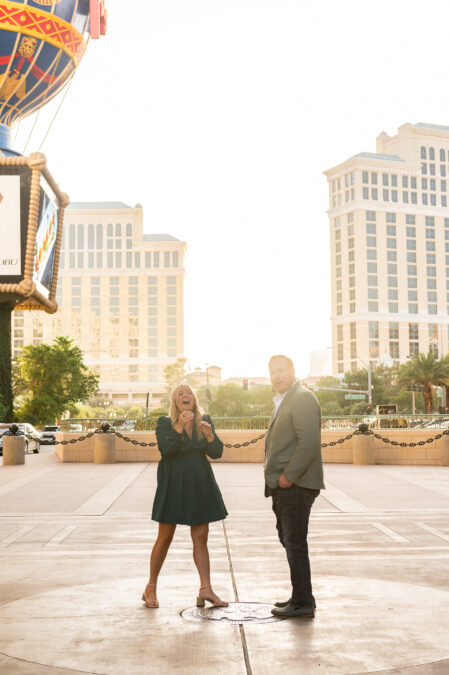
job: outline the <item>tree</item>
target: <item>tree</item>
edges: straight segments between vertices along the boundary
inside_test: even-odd
[[[234,417],[251,415],[250,400],[250,395],[248,391],[243,390],[241,386],[231,383],[220,385],[216,390],[214,398],[210,403],[210,411],[211,415],[220,416],[230,416]]]
[[[174,363],[167,365],[164,369],[163,373],[165,381],[167,386],[167,391],[169,395],[173,388],[182,383],[185,379],[186,372],[185,369],[185,365],[187,361],[187,358],[178,358]]]
[[[98,376],[88,370],[83,361],[83,353],[69,337],[56,337],[52,344],[30,345],[24,347],[16,362],[16,376],[15,391],[22,395],[22,402],[16,414],[20,420],[42,425],[52,423],[59,419],[66,410],[72,407],[78,402],[83,402],[89,399],[98,390]]]
[[[2,395],[0,393],[0,421],[11,421],[6,419],[8,410],[6,405],[4,403],[4,399]]]
[[[406,385],[419,384],[423,389],[423,395],[426,407],[427,414],[431,414],[432,410],[432,386],[445,386],[449,385],[449,355],[439,360],[433,352],[430,352],[426,355],[422,353],[414,355],[412,359],[400,366],[398,378],[400,384]]]

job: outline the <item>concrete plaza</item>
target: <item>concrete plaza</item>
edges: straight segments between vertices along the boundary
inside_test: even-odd
[[[188,527],[179,527],[159,581],[160,610],[146,609],[139,600],[147,579],[149,554],[157,526],[149,519],[156,482],[156,463],[99,465],[89,464],[61,464],[51,452],[27,457],[25,466],[0,467],[0,671],[1,675],[76,673],[121,674],[168,673],[241,675],[306,674],[403,673],[408,675],[449,673],[449,467],[325,465],[326,488],[314,506],[310,529],[310,546],[317,610],[315,619],[234,625],[221,621],[187,621],[179,613],[194,606],[198,586]],[[211,525],[210,548],[214,589],[229,601],[270,603],[288,597],[289,583],[285,554],[277,540],[270,502],[263,497],[262,467],[258,464],[217,464],[213,467],[230,514],[225,522]]]

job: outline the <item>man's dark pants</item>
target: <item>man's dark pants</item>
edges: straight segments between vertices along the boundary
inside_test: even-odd
[[[295,605],[302,607],[314,607],[314,598],[312,592],[311,573],[307,540],[309,519],[311,508],[320,491],[293,485],[288,488],[282,488],[278,487],[270,490],[272,498],[272,507],[276,517],[276,525],[281,544],[285,548],[290,569],[292,588],[291,602]]]

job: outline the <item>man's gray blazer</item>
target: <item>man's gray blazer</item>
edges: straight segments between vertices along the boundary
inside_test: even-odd
[[[321,410],[316,396],[297,381],[291,387],[286,394],[269,426],[265,443],[266,460],[265,465],[265,482],[272,490],[278,486],[278,480],[281,474],[297,486],[314,489],[324,489],[322,456],[321,451]]]

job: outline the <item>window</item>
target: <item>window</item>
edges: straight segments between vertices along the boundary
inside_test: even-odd
[[[388,305],[388,309],[389,313],[398,313],[398,303],[390,302]]]
[[[427,266],[427,276],[430,277],[436,277],[436,267],[432,266]]]
[[[368,288],[368,299],[378,300],[378,292],[377,288]]]
[[[399,359],[399,342],[390,342],[390,354],[391,358],[395,359]]]
[[[375,172],[371,172],[371,183],[377,185],[377,173]]]
[[[388,287],[391,288],[397,288],[398,284],[397,277],[388,277]]]
[[[179,256],[178,252],[173,252],[172,255],[172,266],[175,268],[179,266]]]
[[[396,223],[396,214],[394,213],[387,213],[386,216],[386,222],[389,223]]]
[[[387,174],[382,174],[382,183],[384,186],[388,186],[389,184],[389,175]]]
[[[437,305],[435,304],[429,304],[428,307],[428,314],[431,314],[436,315],[437,313]]]
[[[397,289],[390,288],[389,290],[388,288],[388,299],[391,300],[397,300],[398,298],[398,293]]]
[[[417,314],[418,312],[418,305],[413,303],[409,303],[408,308],[410,314]]]
[[[396,249],[396,239],[394,238],[387,238],[387,248],[392,249]]]
[[[387,189],[383,189],[382,193],[383,195],[383,201],[389,201],[389,190]]]
[[[392,250],[388,250],[387,253],[387,260],[390,261],[395,261],[397,260],[397,256],[396,251]]]
[[[436,257],[434,253],[427,253],[426,256],[426,261],[428,265],[431,265],[436,263]]]
[[[410,276],[416,276],[417,274],[417,266],[415,265],[407,265],[407,274]]]
[[[377,274],[377,263],[368,262],[367,265],[367,272],[373,274]]]
[[[417,287],[417,279],[412,277],[409,277],[408,280],[408,288],[416,289]]]
[[[397,265],[393,263],[388,263],[387,266],[387,273],[389,274],[396,275],[397,273]]]
[[[357,323],[354,322],[350,323],[350,336],[351,340],[355,340],[356,338],[356,324]]]
[[[159,252],[157,251],[156,250],[153,254],[153,267],[158,268],[159,268]]]
[[[391,236],[395,237],[396,235],[396,225],[387,225],[387,236]]]
[[[366,233],[375,235],[376,233],[376,224],[374,223],[367,223],[366,226]]]
[[[133,233],[133,228],[131,223],[127,223],[126,228],[126,236],[128,237],[132,237]]]
[[[367,171],[363,171],[362,174],[362,183],[366,184],[369,183],[369,176]]]
[[[417,300],[417,291],[409,290],[408,293],[408,300],[414,302],[418,301]]]
[[[377,253],[375,249],[368,249],[367,252],[367,259],[370,260],[376,260],[377,258]]]
[[[399,340],[399,323],[397,322],[389,322],[389,339],[392,340]]]
[[[369,329],[369,338],[378,340],[379,338],[379,325],[377,321],[369,321],[368,327]]]
[[[416,250],[416,241],[413,239],[407,239],[407,249],[410,250]]]
[[[378,280],[377,275],[368,275],[368,286],[377,286],[378,284]]]
[[[371,196],[373,200],[377,200],[378,198],[378,192],[377,188],[372,188],[371,191]]]
[[[362,192],[362,196],[364,200],[368,200],[369,198],[369,191],[368,187],[363,187]]]
[[[367,247],[370,247],[375,248],[377,245],[377,238],[372,236],[368,236],[366,239],[366,243]]]
[[[374,301],[368,301],[368,311],[371,312],[378,312],[378,303]]]
[[[416,323],[409,323],[409,340],[418,340],[419,338],[418,328],[418,324]]]
[[[369,357],[372,358],[378,358],[379,356],[379,342],[370,340],[369,345]]]
[[[168,251],[164,252],[164,267],[170,267],[170,253],[171,252]]]
[[[426,159],[426,150],[425,146],[421,146],[421,159]]]
[[[343,328],[342,324],[338,324],[337,327],[337,340],[339,341],[343,340]]]
[[[402,187],[404,188],[408,188],[408,177],[406,176],[402,176]]]
[[[428,278],[427,281],[427,288],[430,289],[436,289],[436,279],[430,278]]]
[[[366,220],[369,221],[376,221],[376,215],[375,211],[367,211],[366,214]]]
[[[416,263],[416,253],[414,252],[407,252],[407,262],[414,263]]]

